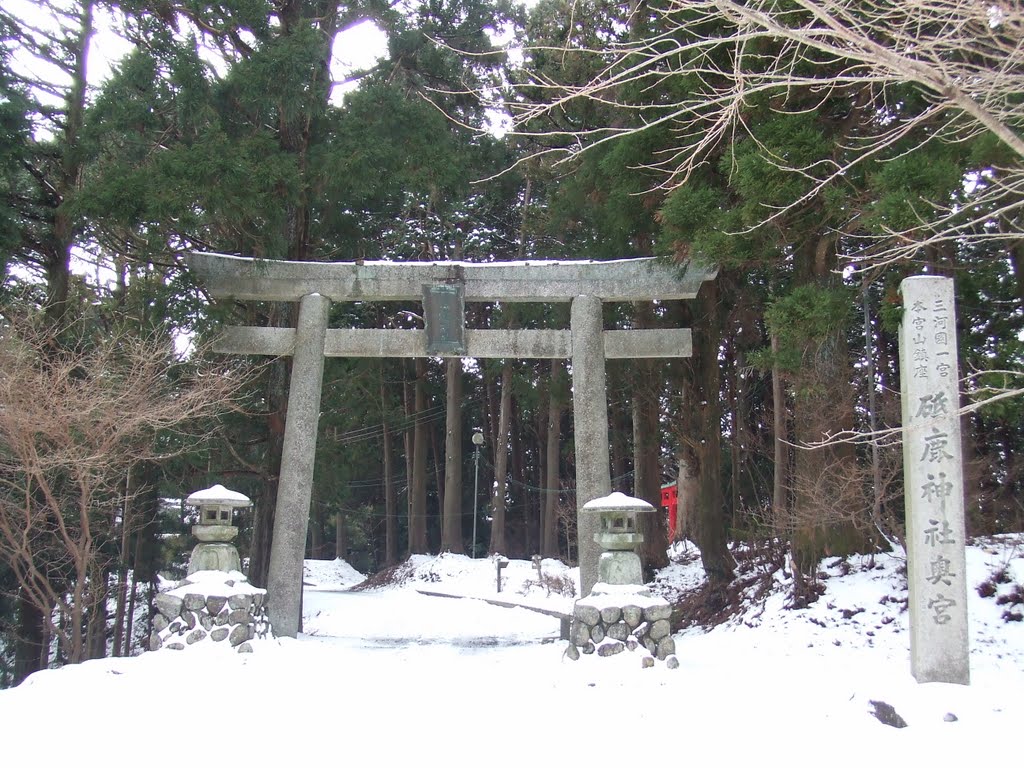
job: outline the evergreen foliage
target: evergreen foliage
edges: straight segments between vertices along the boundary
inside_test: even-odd
[[[541,0],[528,11],[510,0],[407,3],[243,0],[223,2],[103,2],[131,46],[104,82],[89,81],[83,62],[101,6],[85,0],[46,3],[45,23],[0,10],[0,319],[27,312],[88,323],[98,334],[130,324],[203,347],[223,324],[291,326],[295,308],[271,304],[211,303],[180,258],[195,249],[272,259],[409,261],[620,258],[654,254],[671,263],[695,259],[719,266],[719,279],[692,302],[606,307],[606,328],[693,327],[695,356],[681,363],[634,361],[608,366],[613,486],[638,495],[678,478],[688,507],[676,535],[698,540],[710,579],[724,585],[731,576],[729,536],[781,535],[809,580],[819,554],[881,546],[873,530],[898,540],[902,523],[898,458],[850,445],[790,454],[790,442],[817,442],[834,429],[882,430],[898,426],[896,329],[902,314],[898,282],[921,270],[956,278],[961,368],[970,378],[965,420],[971,533],[1021,529],[1022,434],[1019,389],[1024,353],[1024,240],[1021,236],[1019,158],[1012,140],[963,111],[936,108],[936,93],[918,81],[878,76],[852,46],[838,53],[755,33],[741,50],[731,38],[744,23],[729,3],[666,1],[630,6],[603,0]],[[313,557],[349,556],[362,569],[380,568],[417,546],[440,547],[444,509],[445,365],[429,362],[329,359],[326,368],[309,545]],[[468,552],[476,502],[478,541],[501,541],[506,555],[573,554],[574,465],[568,376],[548,361],[479,361],[462,367],[462,545]],[[186,530],[185,520],[156,503],[222,481],[255,499],[256,511],[240,520],[242,548],[257,582],[269,549],[287,391],[288,363],[265,360],[247,387],[247,407],[209,420],[217,439],[189,448],[162,434],[165,457],[139,466],[131,547],[111,530],[101,552],[113,582],[149,581],[176,556],[158,547],[160,526]],[[43,644],[43,618],[23,612],[9,562],[0,560],[0,633],[25,639],[0,650],[0,684],[24,677]],[[388,35],[383,59],[338,89],[332,69],[337,33],[369,19]],[[471,304],[466,323],[471,328],[566,328],[564,305]],[[420,304],[354,302],[332,308],[333,327],[420,329]],[[935,55],[951,66],[972,66],[985,83],[992,68],[988,53],[937,47]],[[524,121],[513,135],[493,135],[491,104],[503,97]],[[981,104],[1001,115],[1012,139],[1022,127],[1011,98]],[[479,500],[472,499],[473,427],[483,430]],[[807,10],[770,5],[792,29],[810,22]],[[510,395],[508,440],[499,442],[503,380]],[[114,488],[101,505],[108,516],[131,494]],[[510,56],[494,44],[498,34],[510,34],[522,50]],[[498,465],[508,467],[505,495],[491,496]],[[979,30],[980,39],[1001,46],[1006,30]],[[715,112],[741,84],[734,112]],[[54,594],[75,579],[56,568]],[[841,6],[866,24],[868,9]],[[501,501],[505,525],[491,529]],[[875,36],[885,46],[897,30]]]

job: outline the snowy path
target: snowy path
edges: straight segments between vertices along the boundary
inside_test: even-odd
[[[1017,764],[1024,703],[1023,643],[1012,641],[1020,627],[981,618],[996,607],[977,604],[978,627],[995,639],[974,646],[971,686],[917,685],[909,674],[904,613],[892,601],[880,603],[877,592],[891,579],[887,572],[871,571],[829,580],[829,596],[812,612],[783,611],[772,597],[749,625],[676,634],[679,669],[641,669],[637,654],[570,661],[564,657],[556,619],[524,610],[417,594],[416,587],[437,586],[466,594],[493,594],[493,565],[451,557],[423,561],[420,576],[405,586],[374,592],[355,593],[306,588],[304,636],[259,642],[253,654],[239,655],[210,644],[127,659],[107,659],[36,674],[16,690],[0,691],[0,765],[144,765],[173,768],[238,762],[252,767],[354,763],[456,768],[588,765],[684,764],[769,767],[808,763],[843,768],[886,768],[891,765]],[[881,724],[869,714],[872,699],[887,701],[911,724],[900,731]],[[828,602],[865,608],[848,620],[836,620]],[[509,595],[520,596],[521,582],[531,574],[530,563],[511,563],[523,573]]]
[[[555,619],[518,608],[502,608],[471,600],[427,596],[411,590],[391,590],[378,593],[317,590],[307,589],[304,595],[304,634],[312,638],[328,639],[355,648],[404,648],[425,645],[445,644],[464,649],[494,648],[549,643],[558,639],[558,625]]]

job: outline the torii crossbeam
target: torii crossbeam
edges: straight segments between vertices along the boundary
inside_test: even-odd
[[[702,283],[714,278],[716,270],[691,263],[679,266],[666,265],[649,258],[605,261],[467,263],[463,262],[297,262],[262,260],[199,252],[189,254],[186,261],[213,297],[270,301],[297,301],[300,305],[297,328],[228,327],[223,333],[218,352],[293,357],[292,371],[268,578],[268,609],[275,634],[295,637],[300,621],[302,571],[311,495],[325,356],[404,357],[570,358],[572,367],[578,546],[583,596],[588,595],[597,577],[599,553],[589,516],[578,514],[585,502],[611,493],[605,370],[605,358],[688,357],[692,349],[690,329],[603,331],[601,302],[694,299]],[[482,330],[465,328],[463,308],[465,302],[571,302],[569,330]],[[330,302],[416,300],[442,309],[425,313],[425,330],[361,329],[328,329]]]

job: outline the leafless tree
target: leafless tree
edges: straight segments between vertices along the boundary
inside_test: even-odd
[[[915,0],[909,3],[880,0],[666,0],[635,3],[630,27],[655,30],[589,50],[573,48],[572,52],[598,56],[606,65],[585,84],[563,84],[533,73],[527,85],[544,96],[534,102],[508,102],[518,134],[546,138],[546,152],[572,157],[596,145],[661,124],[671,128],[677,141],[653,161],[666,190],[680,186],[722,143],[739,135],[758,136],[747,120],[751,99],[771,95],[778,110],[788,109],[785,95],[798,90],[822,102],[840,95],[855,105],[871,128],[853,136],[835,157],[809,166],[792,166],[782,157],[770,156],[779,167],[810,179],[804,196],[777,210],[766,210],[763,224],[786,215],[865,162],[910,145],[913,151],[932,141],[960,142],[987,133],[1004,146],[1005,167],[989,166],[968,170],[962,200],[934,200],[930,214],[913,227],[881,234],[855,257],[865,264],[878,265],[916,254],[921,248],[972,237],[1003,241],[1009,249],[1020,246],[1024,221],[1024,141],[1019,130],[1024,120],[1024,5],[1004,0]],[[641,118],[573,129],[564,120],[548,122],[540,132],[533,129],[539,117],[555,115],[581,99],[638,114]],[[907,109],[896,91],[911,84],[925,97],[922,108]],[[691,87],[685,90],[659,87],[682,76]]]
[[[10,565],[25,596],[46,616],[64,658],[74,663],[88,657],[85,621],[107,595],[106,580],[121,535],[130,468],[140,462],[158,460],[193,445],[219,413],[236,403],[244,375],[177,361],[169,335],[160,332],[146,337],[124,331],[89,333],[80,326],[54,333],[51,326],[38,326],[23,320],[0,327],[0,556]]]

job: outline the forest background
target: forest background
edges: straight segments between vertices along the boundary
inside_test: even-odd
[[[712,595],[732,580],[731,542],[754,541],[795,569],[794,605],[815,599],[818,559],[898,545],[903,531],[901,452],[890,431],[899,426],[898,282],[922,271],[956,278],[968,534],[1022,530],[1019,386],[1024,283],[1022,99],[1024,19],[1016,5],[945,0],[924,4],[542,0],[528,9],[507,0],[103,2],[60,0],[23,12],[0,10],[0,316],[0,684],[8,685],[49,664],[131,653],[136,602],[152,598],[157,573],[179,567],[190,512],[176,500],[218,481],[251,497],[255,507],[237,520],[252,582],[265,584],[288,385],[289,360],[225,361],[208,344],[222,323],[292,326],[295,306],[210,302],[182,262],[192,249],[293,260],[486,261],[658,257],[713,262],[720,271],[693,302],[606,305],[606,328],[693,327],[694,354],[683,361],[610,361],[607,376],[613,487],[659,504],[662,484],[676,483],[681,504],[676,531],[658,514],[644,521],[646,567],[661,567],[669,540],[686,536],[699,546]],[[344,557],[362,571],[381,570],[411,553],[446,551],[574,557],[574,452],[567,362],[327,359],[308,547],[310,558]],[[475,304],[468,307],[468,327],[567,327],[565,307]],[[387,38],[387,50],[375,64],[334,81],[338,34],[368,20]],[[333,306],[333,327],[421,327],[418,305],[360,303]],[[101,24],[113,24],[127,48],[102,81],[91,78],[89,50]],[[477,501],[471,433],[482,430]]]

